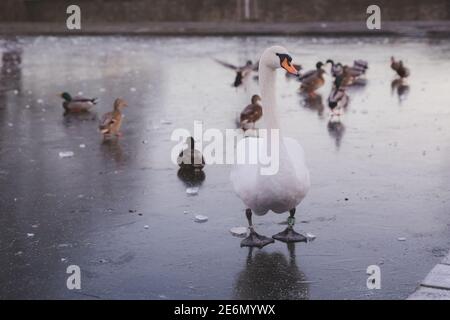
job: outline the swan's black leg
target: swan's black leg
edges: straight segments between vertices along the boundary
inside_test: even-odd
[[[294,217],[296,209],[294,208],[290,210],[290,215],[288,219],[288,227],[283,231],[273,236],[272,238],[286,243],[297,242],[306,242],[307,238],[304,236],[294,231],[293,227],[295,223],[295,217]]]
[[[271,238],[261,235],[260,235],[254,231],[254,228],[252,222],[252,213],[251,209],[246,209],[246,216],[248,221],[250,233],[248,237],[241,241],[241,247],[256,247],[261,248],[269,244],[274,242],[275,241]]]

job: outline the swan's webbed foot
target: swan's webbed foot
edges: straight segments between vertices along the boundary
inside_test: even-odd
[[[250,230],[250,234],[247,238],[243,239],[240,245],[242,247],[256,247],[261,248],[271,243],[275,243],[273,239],[259,234],[254,231],[252,227]]]
[[[287,221],[288,223],[288,227],[283,231],[273,236],[272,237],[272,238],[286,243],[301,242],[307,242],[307,238],[303,235],[296,232],[293,228],[293,227],[295,223],[295,215],[296,209],[294,208],[290,210],[290,216],[289,216]]]
[[[243,247],[256,247],[261,248],[271,243],[275,243],[273,239],[262,235],[260,235],[254,231],[252,220],[252,212],[250,208],[246,209],[246,215],[249,225],[249,227],[250,233],[248,237],[242,240],[240,246]]]
[[[307,238],[303,235],[299,233],[298,233],[290,226],[288,226],[285,230],[277,234],[272,236],[272,238],[286,243],[299,242],[307,242]]]

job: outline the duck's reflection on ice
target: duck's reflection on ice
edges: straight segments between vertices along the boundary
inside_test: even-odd
[[[198,187],[202,184],[206,177],[206,176],[203,170],[199,170],[184,168],[180,168],[178,171],[177,175],[180,180],[184,183],[186,187]]]
[[[6,40],[6,42],[2,45],[4,50],[2,54],[1,68],[0,75],[0,91],[7,90],[21,90],[22,66],[22,55],[23,51],[16,36]]]
[[[398,79],[394,79],[391,83],[391,94],[397,93],[400,102],[401,102],[406,99],[408,95],[410,90],[410,86],[406,83],[404,79],[400,78],[396,78]]]
[[[287,246],[289,253],[288,257],[284,254],[280,252],[275,252],[271,253],[263,251],[259,251],[253,255],[253,248],[249,248],[245,269],[239,273],[234,290],[234,299],[274,299],[278,300],[291,299],[302,300],[309,299],[309,286],[304,275],[298,267],[296,263],[295,250],[295,244],[290,242]]]
[[[302,93],[303,98],[301,102],[302,105],[306,108],[313,111],[316,111],[320,118],[321,117],[322,117],[324,113],[324,105],[322,99],[322,95],[320,94],[316,94],[313,96],[303,95]]]
[[[89,112],[75,113],[71,113],[63,112],[63,121],[65,125],[70,125],[75,122],[78,121],[96,121],[98,118],[97,113],[87,111]]]
[[[341,145],[343,134],[344,136],[345,130],[345,125],[339,120],[332,120],[330,119],[327,125],[328,132],[329,134],[335,141],[336,148],[339,149]]]
[[[105,158],[109,161],[111,159],[115,161],[117,165],[122,165],[125,163],[125,159],[123,150],[120,144],[119,139],[115,138],[110,138],[112,139],[104,139],[101,144],[101,149]]]

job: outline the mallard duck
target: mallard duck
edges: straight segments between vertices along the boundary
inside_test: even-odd
[[[200,170],[204,168],[205,162],[204,158],[201,152],[195,149],[195,141],[191,136],[186,139],[187,148],[182,151],[181,152],[178,157],[177,160],[178,165],[183,169],[187,169]]]
[[[405,67],[402,60],[398,60],[397,62],[393,56],[391,58],[391,67],[397,74],[401,79],[406,78],[410,75],[410,71],[409,68]]]
[[[122,109],[128,106],[125,100],[119,98],[114,101],[114,110],[103,115],[100,121],[99,128],[100,132],[104,135],[104,137],[111,135],[121,136],[120,130],[122,122],[123,115],[122,114]]]
[[[90,110],[97,102],[98,98],[87,98],[79,96],[72,97],[68,92],[64,92],[60,94],[60,97],[64,99],[63,104],[62,103],[64,110],[65,108],[65,113],[75,113],[86,112]]]
[[[331,111],[331,118],[335,115],[340,116],[342,108],[346,108],[345,107],[348,103],[348,96],[345,91],[346,86],[342,86],[342,79],[338,76],[335,80],[332,90],[328,98],[328,105]]]
[[[364,60],[360,59],[356,60],[354,60],[353,64],[353,68],[357,70],[361,71],[361,73],[365,74],[368,68],[368,62]]]
[[[279,140],[267,140],[273,129],[279,132],[280,127],[277,115],[276,86],[276,69],[282,68],[296,75],[297,71],[291,64],[292,59],[286,49],[280,46],[273,46],[265,50],[259,63],[260,86],[263,110],[262,123],[269,133],[261,137],[249,137],[239,140],[236,149],[236,155],[238,159],[246,159],[244,163],[237,163],[233,168],[230,177],[235,191],[246,206],[246,214],[251,234],[241,242],[241,246],[256,247],[262,247],[277,240],[285,242],[293,242],[306,241],[306,237],[294,231],[296,206],[305,198],[310,186],[310,179],[304,156],[304,152],[300,144],[293,138],[283,137],[280,132]],[[288,225],[286,229],[270,238],[258,234],[254,229],[252,218],[253,213],[260,216],[264,215],[270,211],[280,214],[289,211]],[[265,154],[276,143],[278,143],[277,166],[266,172],[267,165],[253,160],[261,158],[257,155]]]
[[[300,89],[305,92],[310,96],[314,96],[315,95],[315,91],[324,85],[325,81],[323,75],[326,71],[321,67],[323,67],[323,63],[321,62],[317,62],[315,70],[311,70],[299,76],[299,80],[302,83]]]
[[[331,75],[334,77],[336,77],[342,74],[343,70],[343,67],[341,63],[335,63],[334,60],[330,59],[329,58],[326,62],[326,64],[331,64]]]
[[[244,130],[244,131],[251,128],[255,129],[255,123],[261,118],[262,114],[262,112],[261,99],[259,95],[253,95],[251,99],[251,104],[247,105],[241,113],[240,116],[240,128]]]
[[[331,64],[331,72],[332,76],[336,78],[340,78],[341,86],[344,87],[350,86],[356,83],[361,84],[366,84],[362,77],[365,73],[368,67],[367,61],[359,60],[354,60],[354,66],[342,65],[340,62],[336,63],[331,59],[329,59],[325,62]]]
[[[258,64],[253,64],[252,60],[248,60],[244,66],[236,66],[227,62],[222,61],[217,59],[214,59],[215,61],[224,66],[235,71],[236,73],[235,79],[233,83],[233,87],[238,87],[242,84],[244,79],[253,71],[257,71],[258,69]]]

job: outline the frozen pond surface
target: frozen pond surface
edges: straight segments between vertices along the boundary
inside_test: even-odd
[[[450,202],[450,74],[450,40],[325,38],[141,38],[99,37],[71,38],[20,38],[18,42],[0,40],[3,60],[0,82],[0,298],[69,298],[206,299],[251,298],[298,299],[353,298],[358,299],[405,298],[449,248]],[[331,58],[348,64],[358,57],[369,61],[368,86],[349,90],[351,101],[340,127],[328,126],[328,110],[316,102],[306,102],[298,93],[298,82],[286,79],[281,70],[278,78],[279,114],[287,135],[298,139],[304,147],[312,179],[312,189],[297,211],[297,230],[317,235],[315,241],[290,246],[277,242],[258,251],[238,247],[241,239],[231,236],[229,228],[246,225],[243,204],[233,192],[229,179],[230,166],[218,165],[205,167],[206,176],[197,195],[186,195],[186,185],[177,176],[178,168],[170,162],[171,134],[175,128],[193,129],[194,120],[202,120],[206,128],[234,128],[236,115],[257,91],[257,82],[251,79],[244,88],[232,89],[233,73],[214,62],[213,57],[241,65],[248,59],[255,60],[262,49],[274,43],[288,47],[295,61],[310,70],[318,60]],[[119,142],[102,144],[94,114],[84,117],[64,118],[59,95],[62,91],[100,97],[95,113],[110,111],[114,99],[120,95],[129,102],[123,126],[124,135]],[[391,91],[392,71],[389,66],[390,55],[402,58],[412,70],[408,96],[402,101]],[[287,215],[270,214],[254,218],[259,233],[272,235],[284,229]],[[66,289],[66,267],[71,264],[80,265],[82,272],[82,291],[74,292]],[[366,286],[366,267],[375,264],[381,266],[382,290],[368,290]],[[208,216],[207,223],[195,223],[195,215]],[[23,62],[19,68],[10,62],[18,54]],[[331,86],[329,82],[321,91],[324,102]],[[60,158],[58,152],[73,151],[73,157]]]

